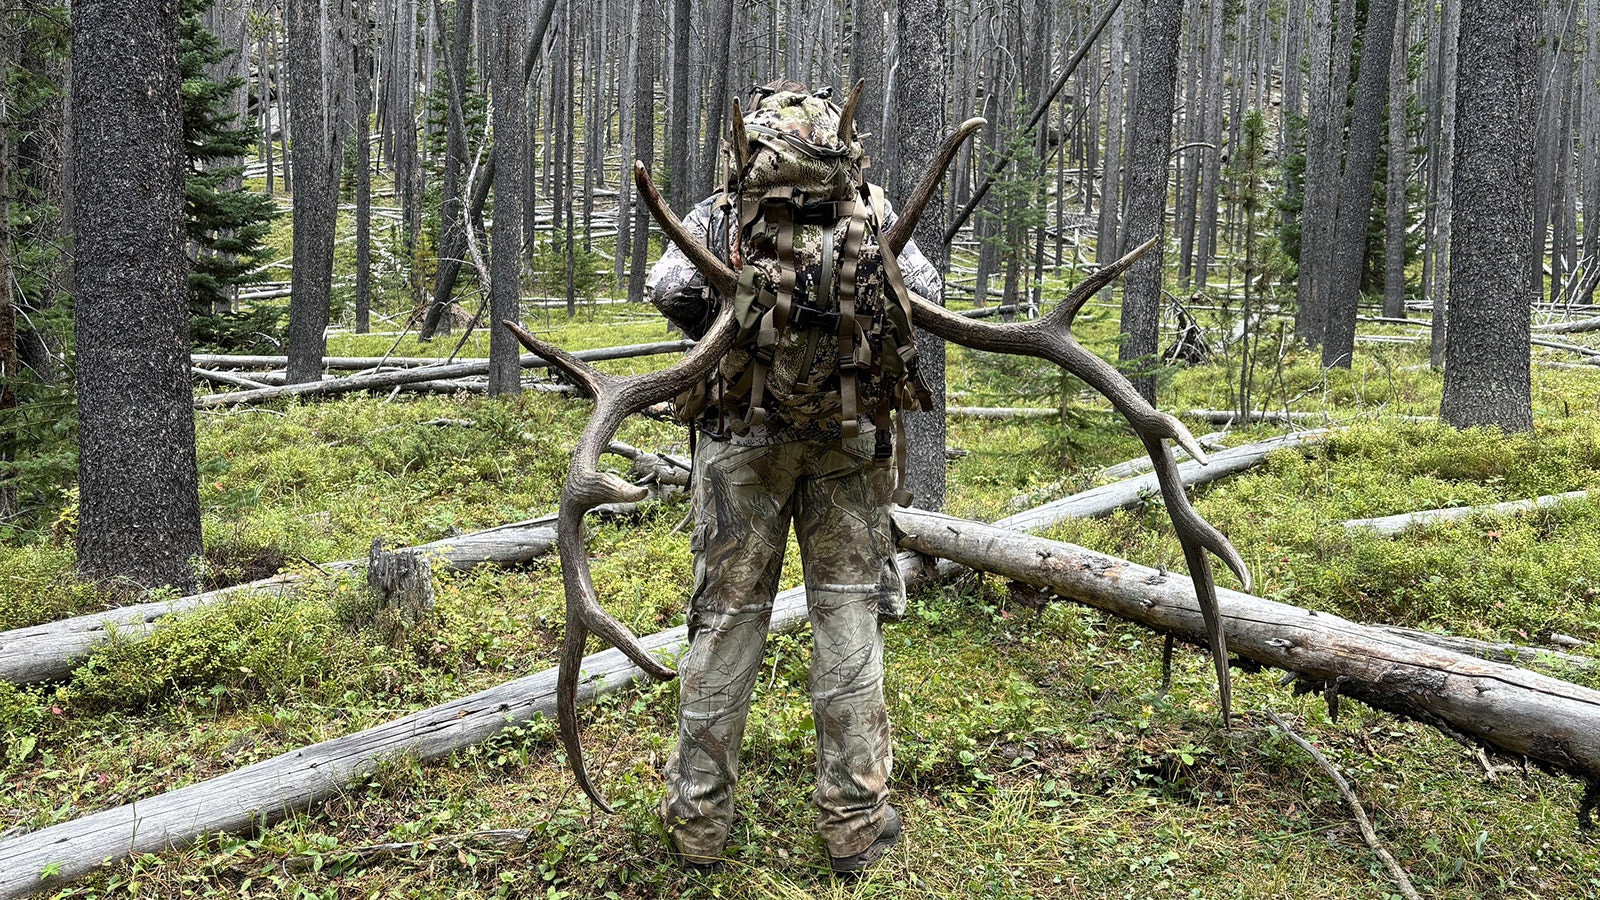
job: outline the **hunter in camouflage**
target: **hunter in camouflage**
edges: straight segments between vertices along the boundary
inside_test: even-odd
[[[883,684],[882,620],[903,616],[906,592],[895,559],[889,512],[896,472],[883,464],[882,419],[873,417],[883,387],[863,379],[855,436],[841,435],[839,393],[822,390],[840,354],[827,329],[792,328],[778,337],[767,390],[777,399],[769,416],[745,429],[732,428],[716,402],[699,405],[693,479],[695,582],[688,613],[689,648],[677,667],[681,688],[678,745],[666,766],[662,818],[680,855],[692,867],[713,866],[721,859],[734,816],[733,797],[745,724],[759,670],[792,521],[804,568],[813,644],[809,683],[818,742],[815,801],[820,810],[818,826],[836,871],[854,871],[871,863],[899,835],[899,816],[887,801],[892,755]],[[648,285],[657,308],[690,336],[702,336],[723,301],[675,245],[651,271]],[[701,202],[684,222],[692,236],[724,257],[738,257],[737,222],[716,196]],[[810,299],[826,258],[814,229],[794,231],[795,297]],[[897,258],[905,288],[937,303],[942,286],[939,274],[912,243]],[[855,277],[859,292],[882,291],[886,265],[867,255]],[[739,348],[725,358],[708,387],[714,391],[749,364]],[[753,252],[739,263],[769,269],[771,260]],[[895,217],[885,202],[878,223],[886,230]],[[833,227],[835,245],[843,245],[846,219]]]

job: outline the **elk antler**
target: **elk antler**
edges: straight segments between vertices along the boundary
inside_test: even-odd
[[[1217,607],[1217,594],[1207,550],[1219,557],[1242,581],[1247,592],[1252,581],[1241,557],[1224,535],[1197,513],[1187,499],[1175,461],[1163,439],[1172,438],[1204,465],[1206,456],[1187,428],[1175,418],[1150,406],[1120,372],[1077,342],[1069,328],[1084,304],[1160,240],[1154,237],[1082,282],[1052,312],[1037,320],[1002,324],[986,323],[963,317],[912,294],[914,324],[953,343],[984,351],[1032,356],[1051,361],[1098,390],[1128,419],[1140,437],[1155,467],[1165,504],[1185,554],[1202,613],[1218,679],[1224,726],[1231,711],[1231,693],[1225,637]],[[893,244],[907,218],[902,216],[888,240],[897,252],[904,243]]]
[[[613,811],[587,774],[583,758],[576,711],[578,682],[588,634],[593,633],[608,641],[650,676],[664,681],[677,674],[650,654],[635,635],[600,606],[590,573],[583,516],[603,503],[638,501],[646,491],[598,469],[598,461],[626,416],[673,397],[703,380],[734,345],[737,333],[731,300],[737,285],[737,274],[693,236],[662,199],[643,163],[636,161],[634,175],[640,197],[668,236],[706,278],[711,288],[725,301],[708,331],[684,357],[666,369],[643,375],[624,377],[603,374],[565,351],[538,338],[510,320],[502,322],[527,349],[549,360],[595,399],[595,409],[572,454],[568,476],[559,505],[557,540],[567,601],[566,626],[558,668],[556,696],[559,735],[575,777],[585,794],[602,810]],[[943,162],[926,173],[914,196],[925,206],[954,155],[954,148],[940,157]],[[968,124],[945,144],[955,147],[978,126]],[[915,198],[901,216],[914,222],[922,211]]]

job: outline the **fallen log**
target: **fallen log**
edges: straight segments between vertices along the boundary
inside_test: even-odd
[[[1285,424],[1302,424],[1306,423],[1335,424],[1335,418],[1327,413],[1315,412],[1251,411],[1242,416],[1235,410],[1192,409],[1184,415],[1210,424],[1225,425],[1246,423]],[[1346,421],[1364,418],[1380,418],[1386,421],[1395,421],[1413,423],[1433,423],[1439,420],[1434,416],[1400,415],[1389,415],[1374,411],[1371,415],[1361,414],[1348,416],[1338,421]]]
[[[135,640],[144,638],[167,616],[220,602],[232,595],[243,592],[288,594],[304,586],[306,575],[282,574],[253,582],[180,598],[126,606],[0,633],[0,680],[23,684],[64,677],[96,647],[115,634]],[[433,541],[399,550],[416,552],[452,570],[465,571],[480,565],[510,566],[523,564],[548,552],[556,542],[556,515],[552,513],[533,519]],[[688,480],[678,474],[686,464],[681,458],[642,452],[626,445],[618,445],[634,454],[631,475],[652,492],[644,501],[601,505],[596,513],[614,516],[635,514],[643,504],[682,489]],[[349,571],[364,563],[364,558],[323,563],[317,567],[325,572]]]
[[[1433,726],[1448,736],[1528,759],[1600,786],[1600,692],[1509,665],[1431,646],[1338,617],[1219,588],[1219,603],[1231,651],[1258,663],[1298,674],[1303,683]],[[1204,625],[1189,578],[1066,544],[920,510],[895,510],[895,522],[903,532],[901,547],[1049,589],[1062,596],[1187,641],[1203,641]]]
[[[173,599],[126,606],[0,633],[0,679],[22,684],[64,677],[113,633],[136,640],[147,636],[164,617],[221,602],[234,595],[247,592],[280,595],[296,591],[306,583],[307,575],[283,574],[245,584]],[[512,565],[524,563],[548,551],[555,543],[555,517],[551,515],[522,523],[449,538],[409,548],[437,560],[450,569],[465,570],[481,564]],[[324,571],[350,571],[363,560],[344,560],[320,565]]]
[[[242,377],[228,372],[209,370],[192,365],[191,372],[194,376],[213,383],[248,389],[260,389],[270,387],[267,383]]]
[[[1394,535],[1422,525],[1462,520],[1477,515],[1506,515],[1527,510],[1550,508],[1562,503],[1587,499],[1589,491],[1575,491],[1560,494],[1480,506],[1437,509],[1380,517],[1346,520],[1343,524],[1346,529],[1363,529],[1373,531],[1381,535]]]
[[[1117,464],[1105,467],[1095,474],[1094,481],[1104,481],[1110,479],[1122,479],[1152,470],[1152,463],[1147,456],[1141,455]],[[1197,436],[1196,440],[1202,448],[1210,453],[1215,453],[1229,449],[1217,442],[1226,437],[1227,431],[1220,431]],[[1272,438],[1273,442],[1281,438]]]
[[[380,367],[411,368],[442,365],[448,362],[488,364],[488,357],[458,357],[452,361],[439,357],[407,357],[401,356],[365,357],[330,356],[323,358],[323,369],[333,371],[362,371]],[[191,355],[191,364],[202,368],[257,369],[283,369],[287,364],[287,356],[278,355],[211,354],[196,353]],[[604,348],[617,353],[605,359],[615,359],[678,352],[692,346],[692,341],[680,340]],[[537,358],[532,354],[524,354],[524,359]]]
[[[1154,472],[1090,489],[995,522],[995,526],[1023,531],[1037,531],[1068,519],[1093,517],[1138,504],[1148,497],[1159,496],[1159,486]],[[1212,455],[1208,465],[1203,466],[1192,460],[1178,466],[1181,481],[1187,486],[1203,485],[1250,468],[1260,463],[1273,451],[1318,443],[1327,437],[1327,430],[1314,430],[1285,435],[1258,443],[1227,449]]]
[[[1600,317],[1593,317],[1571,321],[1549,323],[1533,326],[1533,332],[1565,334],[1582,333],[1600,330]]]
[[[1519,645],[1506,642],[1486,641],[1453,635],[1433,633],[1399,626],[1375,626],[1386,632],[1416,641],[1470,656],[1522,666],[1566,667],[1581,671],[1591,670],[1600,665],[1600,660],[1546,648]]]
[[[987,419],[997,419],[1020,418],[1027,419],[1060,418],[1062,414],[1060,409],[1034,407],[989,407],[947,406],[945,411],[948,416]]]
[[[317,381],[252,390],[213,394],[196,398],[195,407],[205,408],[274,400],[289,397],[321,396],[358,391],[390,388],[408,383],[454,379],[487,374],[489,366],[487,359],[358,375],[326,381]],[[680,340],[647,345],[637,345],[578,352],[574,355],[587,361],[621,359],[656,353],[680,352],[691,343]],[[520,358],[521,368],[548,368],[551,363],[534,354],[523,354]]]
[[[1536,338],[1532,338],[1531,345],[1572,353],[1590,358],[1600,358],[1600,350],[1580,345]]]

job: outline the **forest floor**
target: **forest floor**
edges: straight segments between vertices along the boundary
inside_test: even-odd
[[[584,714],[591,769],[621,814],[597,816],[574,785],[546,721],[520,726],[435,763],[397,755],[339,796],[249,834],[112,863],[57,897],[1004,897],[1376,898],[1396,893],[1326,775],[1258,711],[1277,710],[1352,778],[1382,841],[1428,898],[1600,898],[1600,842],[1576,829],[1579,783],[1519,767],[1490,778],[1471,752],[1434,731],[1348,701],[1336,722],[1319,698],[1293,697],[1273,672],[1236,673],[1234,708],[1249,711],[1231,731],[1222,731],[1207,656],[1179,651],[1170,692],[1161,694],[1161,641],[1139,627],[1066,603],[1026,609],[999,579],[972,576],[914,593],[906,621],[886,627],[896,802],[908,824],[902,843],[858,882],[829,874],[810,803],[814,740],[806,695],[808,640],[803,631],[773,637],[748,730],[726,873],[691,879],[669,860],[655,815],[676,715],[674,683],[618,691]],[[1344,427],[1315,449],[1277,452],[1265,466],[1194,492],[1197,509],[1230,536],[1256,575],[1256,594],[1352,618],[1537,645],[1554,632],[1600,642],[1600,501],[1428,527],[1392,539],[1343,529],[1342,520],[1600,488],[1600,369],[1534,368],[1535,433],[1514,436],[1401,422],[1397,415],[1436,415],[1442,379],[1426,367],[1426,342],[1359,344],[1353,369],[1331,372],[1269,335],[1258,369],[1257,406],[1320,413]],[[560,564],[553,556],[519,569],[436,574],[438,622],[395,649],[367,622],[372,604],[358,575],[320,578],[292,598],[244,597],[169,621],[149,641],[107,643],[65,681],[23,689],[0,682],[0,829],[35,829],[168,790],[553,666],[563,624]],[[587,402],[531,392],[516,399],[361,397],[199,413],[201,495],[212,574],[234,581],[364,555],[372,538],[415,544],[552,511]],[[1140,455],[1139,442],[1101,400],[1036,361],[951,350],[951,404],[1065,408],[1059,419],[950,421],[950,513],[989,521],[1091,485],[1099,468]],[[692,573],[682,499],[592,529],[593,570],[606,606],[640,634],[681,623]],[[70,502],[51,529],[0,553],[0,629],[42,622],[120,602],[72,578]],[[1048,535],[1151,565],[1185,568],[1165,514],[1155,501],[1140,509],[1057,527]],[[660,340],[664,326],[640,308],[603,307],[530,316],[530,322],[570,349]],[[1160,406],[1171,411],[1229,407],[1238,364],[1164,370]],[[685,450],[683,429],[635,416],[619,437],[643,449]],[[1114,351],[1116,309],[1095,304],[1078,321],[1086,343],[1106,355]],[[382,354],[394,337],[336,335],[329,354]],[[397,355],[447,355],[453,337],[425,344],[401,340]],[[473,837],[485,829],[528,829],[528,841],[508,846]],[[1234,428],[1223,442],[1246,443],[1282,428]],[[1362,334],[1404,336],[1413,326],[1362,325]],[[605,363],[614,372],[660,365],[660,359]],[[461,354],[487,354],[480,332]],[[801,577],[792,551],[784,586]]]

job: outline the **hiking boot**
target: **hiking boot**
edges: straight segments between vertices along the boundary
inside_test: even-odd
[[[685,873],[694,876],[707,876],[720,873],[724,868],[722,859],[694,859],[684,853],[680,848],[676,840],[669,835],[668,844],[671,857]]]
[[[887,850],[897,842],[902,830],[902,824],[899,814],[893,806],[886,804],[882,829],[878,837],[865,849],[858,853],[843,857],[830,857],[830,865],[833,872],[844,874],[859,873],[877,862]]]

